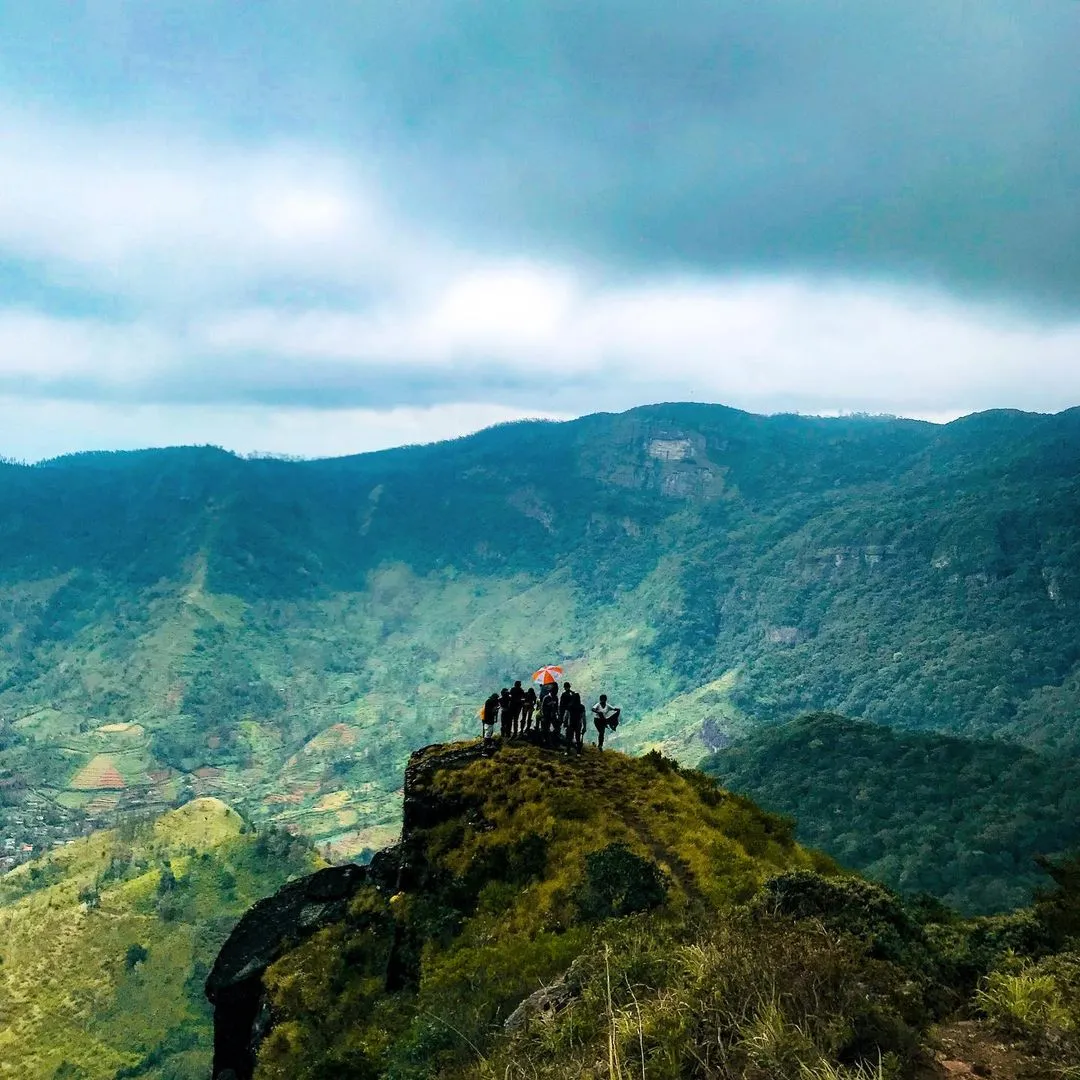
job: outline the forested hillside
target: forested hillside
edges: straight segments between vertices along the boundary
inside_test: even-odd
[[[543,663],[560,662],[587,694],[606,689],[626,710],[616,740],[626,750],[658,745],[691,762],[755,725],[825,708],[903,728],[1005,736],[1065,753],[1076,747],[1080,678],[1080,410],[1051,416],[989,412],[942,427],[900,419],[760,417],[716,406],[664,405],[566,423],[519,423],[449,443],[326,461],[243,460],[212,448],[83,455],[31,467],[0,465],[0,839],[21,843],[134,809],[215,793],[349,855],[381,846],[397,829],[399,769],[415,746],[474,730],[481,697]]]
[[[795,817],[800,840],[826,851],[844,864],[907,893],[928,892],[969,913],[1004,911],[1030,902],[1033,889],[1049,883],[1035,862],[1037,856],[1060,856],[1080,846],[1080,763],[1074,757],[1045,754],[999,740],[964,739],[931,733],[907,733],[834,715],[818,714],[780,725],[762,728],[702,761],[701,768],[729,789],[746,794],[767,809]]]

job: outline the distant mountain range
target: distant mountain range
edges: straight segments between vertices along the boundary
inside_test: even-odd
[[[718,406],[671,404],[561,423],[514,423],[456,441],[326,461],[245,460],[211,448],[80,455],[34,466],[0,465],[0,841],[22,845],[123,816],[210,794],[315,839],[337,857],[383,846],[397,828],[400,768],[416,746],[477,731],[476,709],[486,694],[546,663],[560,663],[589,696],[605,689],[625,711],[615,744],[631,751],[656,746],[690,763],[765,723],[826,709],[900,728],[1008,738],[1068,756],[1080,736],[1080,409],[1052,416],[992,411],[942,426],[894,419],[761,417]]]

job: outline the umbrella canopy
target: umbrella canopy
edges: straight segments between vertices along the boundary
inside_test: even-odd
[[[544,685],[558,682],[563,673],[563,669],[559,666],[555,665],[549,665],[541,668],[535,672],[532,677],[532,681]]]

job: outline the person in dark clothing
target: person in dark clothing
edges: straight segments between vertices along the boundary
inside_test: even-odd
[[[561,744],[564,730],[569,720],[569,711],[573,696],[573,692],[568,682],[563,684],[563,692],[561,696],[553,695],[556,699],[558,705],[555,724],[553,728],[553,745],[557,746]]]
[[[572,694],[567,707],[566,718],[566,744],[568,749],[575,749],[581,753],[585,724],[585,709],[579,694],[575,690]]]
[[[553,741],[557,742],[558,720],[558,702],[556,693],[547,693],[542,695],[540,704],[541,710],[541,732],[544,743],[550,745]]]
[[[574,697],[575,731],[574,745],[578,753],[581,753],[583,749],[583,741],[586,728],[586,707],[579,693],[575,692]]]
[[[482,713],[482,731],[484,742],[489,743],[494,739],[494,729],[499,708],[499,697],[498,693],[492,693],[484,703]]]
[[[525,694],[520,680],[516,680],[514,686],[510,689],[511,709],[511,735],[518,736],[520,729],[520,721],[522,706]]]
[[[559,699],[559,717],[560,727],[564,726],[568,723],[573,703],[574,693],[569,682],[563,683],[563,691]]]
[[[522,704],[522,709],[520,727],[523,732],[531,732],[533,725],[533,716],[537,701],[537,694],[535,688],[531,686],[525,693]]]
[[[605,733],[609,728],[613,730],[617,727],[621,713],[620,709],[609,705],[606,694],[601,694],[598,703],[592,707],[594,722],[598,737],[597,741],[598,749],[603,750]]]
[[[499,708],[500,722],[500,734],[503,739],[510,738],[512,731],[512,702],[509,690],[507,688],[503,688],[500,695],[500,704]]]

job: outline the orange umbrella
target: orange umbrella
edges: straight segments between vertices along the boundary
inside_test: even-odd
[[[563,670],[560,666],[554,665],[549,665],[541,668],[533,674],[532,681],[536,682],[542,685],[546,685],[554,683],[558,683],[559,679],[563,674]]]

